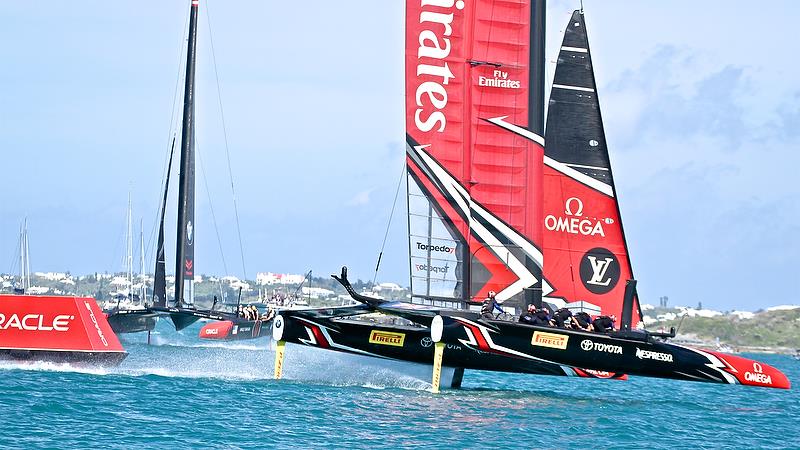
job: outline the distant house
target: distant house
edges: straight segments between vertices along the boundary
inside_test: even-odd
[[[25,292],[32,295],[41,295],[45,294],[50,291],[50,287],[36,286],[32,286]]]
[[[780,311],[789,310],[800,309],[800,305],[777,305],[779,306],[775,306],[767,308],[767,311]]]
[[[746,320],[751,319],[755,316],[755,313],[747,311],[733,311],[729,314],[735,316],[742,320]]]
[[[373,287],[374,292],[375,291],[402,291],[403,289],[401,286],[395,283],[388,282],[384,282],[377,285]]]
[[[128,284],[128,279],[127,277],[119,276],[115,276],[110,282],[109,284],[116,286],[127,286]]]
[[[681,315],[686,315],[690,317],[703,317],[707,318],[719,316],[723,315],[723,313],[718,311],[706,309],[697,309],[680,306],[676,308],[679,309]],[[670,318],[666,320],[671,320]]]
[[[281,274],[269,272],[264,273],[262,272],[258,272],[256,278],[256,283],[259,285],[271,285],[280,284],[284,285],[291,284],[298,284],[302,283],[305,277],[304,275],[294,274]]]
[[[65,273],[57,272],[49,272],[45,273],[41,272],[35,272],[34,275],[38,277],[46,279],[50,281],[59,281],[70,277]]]
[[[247,283],[242,281],[236,280],[238,281],[231,282],[230,285],[234,290],[237,290],[241,288],[244,291],[250,291],[251,289],[250,285]]]
[[[322,288],[314,287],[302,287],[302,294],[309,296],[312,298],[325,298],[335,296],[335,292],[331,290]]]

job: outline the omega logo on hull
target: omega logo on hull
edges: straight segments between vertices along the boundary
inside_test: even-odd
[[[757,362],[753,362],[753,372],[747,371],[743,374],[746,381],[772,385],[771,376],[763,373],[763,368],[761,364]]]

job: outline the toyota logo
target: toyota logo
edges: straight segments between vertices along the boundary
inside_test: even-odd
[[[420,342],[420,344],[421,346],[426,348],[430,347],[433,343],[432,339],[429,337],[423,337]]]
[[[588,351],[592,349],[594,345],[593,341],[586,339],[582,341],[580,345],[581,347],[584,351]]]

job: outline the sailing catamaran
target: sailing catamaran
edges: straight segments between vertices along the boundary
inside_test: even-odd
[[[545,182],[549,202],[559,205],[551,212],[572,217],[563,219],[545,219],[543,226],[553,233],[549,243],[557,264],[554,270],[555,290],[546,294],[561,294],[562,300],[589,299],[578,303],[599,313],[621,312],[621,329],[605,333],[532,325],[483,317],[478,312],[384,301],[359,295],[350,289],[344,269],[339,279],[355,299],[378,311],[400,316],[430,328],[432,340],[438,344],[433,367],[439,365],[446,345],[466,345],[504,358],[506,364],[502,371],[517,372],[516,362],[522,360],[543,361],[598,370],[664,378],[757,386],[789,389],[789,379],[777,369],[761,362],[717,352],[699,350],[666,342],[676,333],[653,333],[633,328],[637,309],[636,281],[631,278],[630,261],[627,256],[599,112],[583,11],[575,11],[565,32],[552,91],[548,135],[554,137],[544,158],[550,179]],[[604,295],[622,289],[621,307]],[[445,185],[452,186],[452,192],[465,192],[466,187],[447,178]],[[570,284],[563,271],[579,272],[578,281]],[[470,205],[473,212],[481,212],[474,199],[464,196],[464,203]],[[430,165],[436,164],[435,158],[429,156]],[[449,173],[438,170],[441,178]],[[545,275],[551,274],[545,265]]]
[[[195,271],[194,248],[196,229],[194,218],[195,198],[195,77],[197,30],[199,0],[191,0],[188,31],[181,128],[177,226],[176,230],[175,293],[173,301],[168,302],[166,283],[165,221],[171,172],[176,140],[173,138],[168,161],[163,194],[160,207],[152,304],[141,310],[118,311],[119,322],[131,325],[125,332],[151,331],[153,327],[134,326],[158,316],[165,316],[170,318],[177,331],[183,329],[200,319],[225,320],[235,317],[235,314],[212,310],[198,309],[194,306],[194,287],[193,283]]]
[[[209,310],[201,310],[194,307],[194,276],[195,272],[194,249],[196,231],[194,218],[195,208],[195,78],[197,27],[199,0],[191,0],[184,84],[183,108],[180,153],[180,164],[178,198],[178,211],[176,235],[175,290],[174,301],[168,304],[166,290],[166,262],[164,246],[164,224],[170,173],[174,146],[170,153],[164,196],[161,207],[157,247],[153,305],[150,310],[159,314],[168,316],[178,331],[201,319],[223,320],[223,313]]]
[[[541,300],[542,281],[541,222],[541,198],[543,139],[519,125],[528,126],[540,134],[544,131],[543,1],[497,4],[444,1],[407,3],[406,69],[407,191],[412,301],[415,307],[433,306],[468,310],[473,300],[495,290],[509,312]],[[373,325],[357,320],[342,319],[351,309],[313,311],[282,311],[274,327],[283,341],[416,362],[430,363],[434,350],[428,326]],[[470,344],[452,343],[445,354],[444,365],[455,368],[452,385],[458,385],[464,368],[506,370],[508,363],[504,358]],[[588,371],[546,361],[533,359],[516,362],[516,371],[563,376],[619,377],[623,375]]]
[[[449,1],[408,6],[412,51],[407,50],[409,219],[413,303],[389,302],[360,295],[348,284],[345,269],[338,278],[354,299],[373,310],[399,316],[424,327],[435,346],[433,367],[451,364],[456,367],[528,373],[527,367],[583,367],[597,371],[689,380],[783,388],[791,385],[779,370],[759,362],[735,356],[693,349],[665,342],[672,333],[651,333],[634,329],[639,316],[638,300],[622,229],[599,110],[583,13],[577,10],[570,19],[559,56],[548,119],[548,144],[543,155],[544,140],[535,131],[535,123],[524,129],[528,103],[518,93],[534,89],[525,76],[526,57],[521,60],[519,46],[528,47],[513,34],[492,53],[492,39],[503,34],[503,23],[520,29],[507,5],[492,14],[502,25],[487,25],[480,8]],[[553,302],[598,314],[620,313],[620,331],[597,333],[483,318],[468,307],[470,299],[481,299],[491,290],[507,309]],[[282,313],[275,322],[274,337],[292,342],[317,343],[332,336],[302,315]],[[460,52],[463,28],[475,34],[471,54]],[[385,338],[404,348],[404,331],[391,329]],[[410,360],[414,351],[399,351],[397,358]],[[478,19],[479,27],[464,27],[469,18]],[[438,373],[434,369],[434,389],[438,388]]]

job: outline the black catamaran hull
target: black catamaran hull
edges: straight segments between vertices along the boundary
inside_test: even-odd
[[[113,331],[117,334],[151,331],[155,328],[158,316],[148,309],[143,309],[139,310],[113,310],[107,313],[107,320]]]
[[[239,317],[236,317],[225,320],[214,321],[204,325],[199,332],[199,337],[203,339],[233,341],[248,340],[272,336],[272,320],[246,320]]]
[[[576,372],[587,370],[693,381],[724,383],[789,389],[789,379],[775,367],[742,357],[715,352],[698,350],[661,341],[659,335],[642,331],[622,331],[607,333],[588,332],[552,327],[527,325],[517,322],[481,318],[479,313],[463,310],[432,309],[425,306],[401,302],[390,302],[365,296],[356,292],[347,280],[347,271],[344,267],[341,275],[333,277],[342,284],[354,300],[375,311],[404,318],[422,326],[431,339],[443,342],[452,348],[458,347],[456,354],[458,367],[521,373],[531,373],[528,369],[532,364],[544,367],[580,367],[586,369],[570,369]],[[635,295],[635,282],[625,294],[630,299]],[[468,349],[478,356],[463,357],[464,349]],[[399,359],[411,358],[412,351],[405,355],[393,356]],[[452,351],[446,348],[443,353],[445,362]]]
[[[503,361],[499,370],[486,367],[471,367],[479,369],[526,373],[518,368],[520,361],[530,361],[579,367],[599,371],[673,379],[747,385],[788,389],[790,385],[788,378],[776,368],[757,361],[723,353],[699,350],[664,342],[648,332],[634,331],[603,333],[588,332],[552,327],[535,326],[501,320],[481,319],[477,313],[464,311],[425,310],[417,305],[385,302],[369,299],[371,305],[379,311],[400,316],[430,327],[432,335],[441,334],[441,341],[449,345],[461,345],[500,357]],[[359,296],[362,302],[366,297]]]
[[[287,342],[330,350],[381,358],[431,365],[434,355],[434,346],[429,327],[372,323],[366,320],[331,317],[318,314],[324,310],[299,310],[295,311],[285,311],[278,315],[273,324],[273,338]],[[458,342],[448,343],[444,352],[443,365],[457,369],[455,378],[460,385],[460,374],[465,369],[496,371],[508,371],[509,362],[506,357]],[[520,359],[514,363],[514,372],[530,374],[600,378],[617,378],[624,379],[625,375],[599,371],[583,370],[548,361],[533,359]]]

